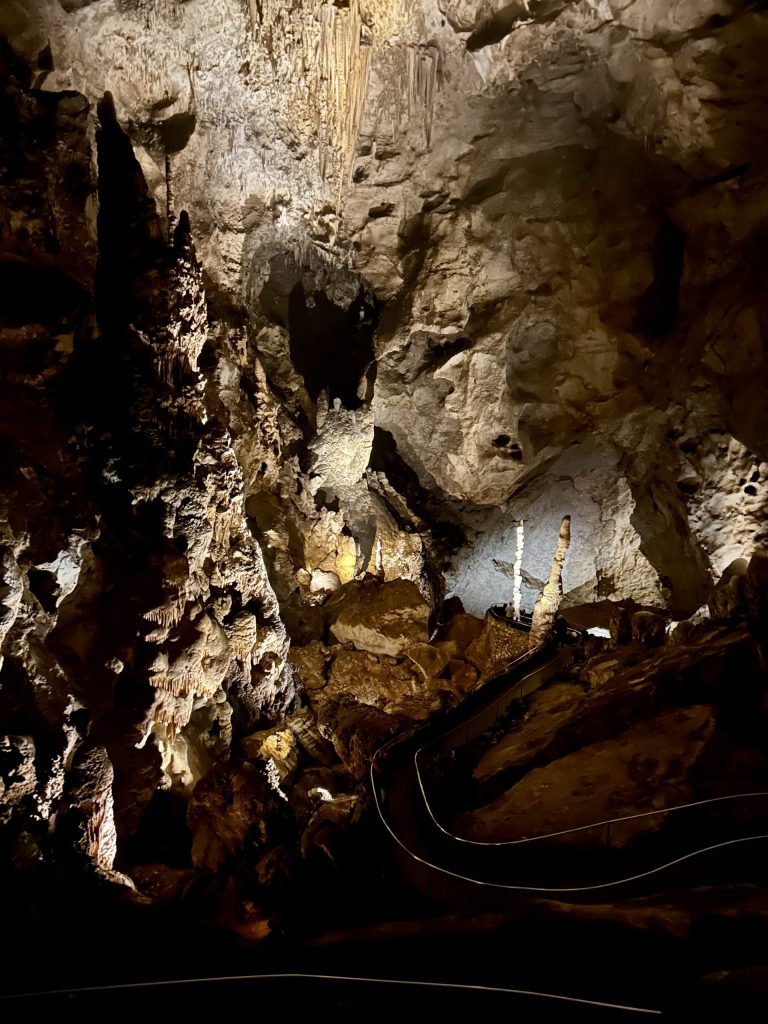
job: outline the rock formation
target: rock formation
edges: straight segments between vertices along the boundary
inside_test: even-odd
[[[594,794],[573,817],[612,797],[594,773],[609,764],[626,808],[645,806],[635,749],[653,747],[661,806],[735,751],[744,776],[763,786],[762,696],[768,631],[765,510],[768,457],[765,237],[768,12],[755,0],[489,0],[3,0],[0,24],[0,853],[18,872],[1,876],[20,922],[46,913],[72,919],[50,893],[141,906],[192,901],[199,920],[221,921],[248,938],[278,933],[285,906],[321,889],[353,906],[357,887],[381,885],[367,784],[370,756],[383,741],[458,705],[527,648],[522,633],[504,646],[489,607],[534,612],[534,639],[549,633],[557,611],[612,636],[590,637],[574,673],[531,700],[525,729],[507,734],[473,768],[485,802],[503,797],[517,834],[536,828],[527,806],[562,768]]]
[[[546,642],[553,637],[555,624],[563,594],[563,586],[562,581],[563,569],[571,539],[571,516],[565,516],[561,523],[556,547],[548,580],[534,606],[531,628],[531,639],[534,644]]]

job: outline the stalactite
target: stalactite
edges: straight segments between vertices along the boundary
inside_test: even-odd
[[[169,602],[165,605],[151,610],[144,613],[144,618],[164,628],[172,628],[177,625],[183,615],[186,603],[186,598],[182,597]]]
[[[427,147],[431,144],[431,139],[435,97],[439,64],[439,53],[435,47],[411,47],[407,49],[406,68],[406,84],[407,106],[409,121],[413,121],[420,114]]]
[[[349,9],[341,10],[331,3],[323,3],[319,10],[320,36],[318,51],[318,73],[322,102],[318,111],[318,125],[320,172],[323,181],[336,176],[337,205],[341,201],[341,191],[349,182],[368,88],[371,40],[367,36],[360,10],[359,0],[350,0]],[[333,162],[329,167],[329,154]]]

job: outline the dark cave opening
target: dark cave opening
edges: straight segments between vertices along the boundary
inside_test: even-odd
[[[34,323],[52,323],[64,318],[80,305],[87,295],[86,290],[56,266],[38,266],[19,259],[2,259],[0,263],[0,288],[4,297],[0,311],[0,325],[15,328]]]
[[[50,571],[31,568],[28,572],[28,580],[30,589],[46,612],[53,613],[56,609],[56,601],[59,588],[55,577]]]
[[[679,290],[683,268],[686,237],[684,232],[668,218],[663,218],[651,250],[655,279],[640,297],[638,304],[638,326],[652,337],[660,337],[673,329],[677,320]]]
[[[467,541],[464,532],[448,503],[440,502],[423,487],[416,473],[403,458],[391,433],[381,427],[375,427],[369,467],[373,471],[382,472],[393,487],[406,498],[408,506],[417,516],[430,524],[430,531],[436,551],[442,556],[459,549]],[[409,524],[403,523],[404,528],[408,528]]]
[[[301,282],[291,289],[288,302],[288,322],[291,359],[296,370],[301,374],[310,397],[315,401],[323,390],[327,390],[331,402],[338,397],[346,409],[358,409],[363,400],[357,392],[364,374],[373,361],[373,335],[378,319],[378,306],[368,298],[362,290],[346,310],[337,305],[321,292],[306,293]]]
[[[160,129],[163,143],[166,154],[173,154],[181,152],[186,146],[195,130],[196,124],[196,118],[194,114],[186,112],[181,112],[171,116],[162,122]]]

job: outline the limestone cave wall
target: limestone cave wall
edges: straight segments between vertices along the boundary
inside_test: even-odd
[[[739,602],[725,587],[765,545],[768,459],[766,217],[768,209],[768,10],[758,0],[348,0],[5,0],[0,11],[0,344],[2,353],[0,663],[0,799],[9,857],[25,870],[74,864],[135,901],[182,887],[195,872],[227,870],[265,890],[348,855],[339,838],[364,817],[366,760],[380,740],[458,700],[494,671],[486,609],[510,602],[517,571],[523,610],[533,610],[564,514],[573,518],[562,605],[578,623],[607,626],[617,607],[651,610],[673,622],[705,607],[729,616]]]

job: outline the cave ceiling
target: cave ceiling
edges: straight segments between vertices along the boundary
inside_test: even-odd
[[[506,583],[489,565],[507,546],[503,517],[530,519],[530,554],[541,563],[558,511],[571,509],[584,539],[566,585],[575,595],[669,603],[688,613],[746,538],[758,533],[764,497],[743,492],[744,465],[766,457],[765,403],[745,397],[766,383],[764,257],[766,71],[762,58],[768,30],[761,4],[726,0],[534,0],[476,3],[465,0],[259,0],[41,0],[4,4],[1,26],[34,67],[40,90],[76,90],[93,103],[109,91],[162,217],[188,211],[211,305],[244,320],[271,387],[311,419],[320,390],[348,406],[370,405],[376,431],[471,539],[447,567],[449,583],[479,610],[469,577],[500,595]],[[546,515],[538,494],[560,487]],[[729,478],[712,484],[705,462]],[[716,529],[726,505],[730,536]],[[629,575],[620,566],[626,550],[634,561]]]

